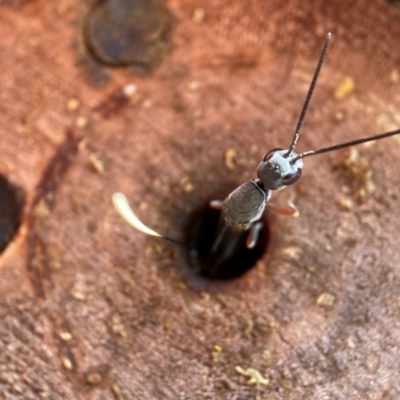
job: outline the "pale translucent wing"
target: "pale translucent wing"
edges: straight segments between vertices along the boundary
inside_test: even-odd
[[[113,194],[112,199],[114,206],[123,219],[133,227],[138,230],[146,234],[153,236],[160,237],[164,237],[156,232],[152,230],[142,223],[135,214],[129,205],[126,196],[122,193],[118,192]]]

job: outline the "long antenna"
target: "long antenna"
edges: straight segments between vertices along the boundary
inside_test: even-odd
[[[180,245],[186,247],[184,243],[172,238],[158,233],[149,228],[141,222],[130,207],[126,197],[123,193],[118,192],[113,194],[112,199],[114,206],[123,219],[136,229],[148,235],[158,237],[172,242]]]
[[[314,150],[308,151],[299,155],[290,162],[293,164],[300,159],[314,155],[320,154],[340,149],[355,145],[356,145],[372,141],[378,140],[398,134],[400,134],[400,129],[372,136],[343,143],[328,147],[322,148],[318,150]]]
[[[288,151],[284,156],[286,158],[293,152],[298,140],[299,136],[305,117],[312,96],[318,79],[319,74],[327,52],[328,47],[331,37],[331,33],[329,32],[326,37],[324,44],[319,61],[312,80],[307,96],[300,115],[294,136],[291,144]]]

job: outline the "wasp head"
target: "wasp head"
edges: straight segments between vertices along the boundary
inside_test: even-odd
[[[289,155],[288,150],[278,149],[273,149],[265,155],[257,170],[257,176],[262,182],[265,188],[271,190],[278,190],[294,183],[300,178],[303,166],[303,162],[302,159],[298,159],[298,155],[292,151]]]

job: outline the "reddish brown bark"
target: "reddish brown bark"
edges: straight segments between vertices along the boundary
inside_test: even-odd
[[[171,1],[167,4],[174,18],[170,52],[152,73],[102,67],[88,56],[82,38],[83,22],[90,6],[79,1],[1,1],[0,6],[0,110],[1,148],[0,173],[26,192],[26,203],[21,230],[0,257],[0,398],[11,399],[254,399],[399,399],[400,309],[399,189],[400,143],[395,137],[360,149],[354,164],[348,162],[348,151],[307,159],[301,182],[275,195],[273,202],[283,205],[293,196],[301,214],[297,220],[271,216],[272,239],[268,253],[259,265],[237,281],[217,285],[186,277],[184,259],[177,248],[143,236],[129,228],[113,209],[110,196],[116,191],[124,192],[149,226],[179,237],[188,213],[208,198],[225,196],[240,183],[255,177],[257,163],[268,149],[288,146],[327,30],[333,32],[333,41],[297,149],[303,151],[400,127],[400,7],[393,2],[359,0],[355,2],[247,1]],[[250,384],[234,367],[257,369],[270,384]],[[355,89],[342,100],[333,94],[347,76],[354,78]],[[227,148],[236,150],[235,167],[228,169],[223,163]],[[66,145],[67,132],[72,132],[71,152],[54,157]],[[121,91],[132,82],[138,90],[128,100]],[[37,201],[40,188],[46,188],[42,203]]]

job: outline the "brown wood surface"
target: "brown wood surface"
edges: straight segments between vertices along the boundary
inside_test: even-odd
[[[78,1],[0,0],[0,173],[26,193],[26,204],[20,231],[0,257],[0,398],[9,399],[400,399],[400,259],[399,234],[400,140],[394,137],[359,149],[355,164],[344,166],[348,151],[307,159],[300,183],[273,195],[274,202],[283,206],[292,197],[301,214],[297,220],[271,215],[272,236],[269,251],[257,267],[235,282],[212,284],[188,276],[180,249],[134,232],[115,212],[110,199],[115,190],[124,192],[145,222],[159,231],[181,236],[187,214],[212,196],[221,197],[241,183],[255,177],[257,163],[268,149],[288,146],[327,31],[333,31],[332,44],[298,144],[299,152],[400,127],[400,5],[383,1],[288,1],[240,0],[168,1],[172,22],[170,51],[153,71],[103,67],[89,56],[83,42],[84,22],[92,4]],[[249,384],[249,378],[237,372],[236,367],[256,369],[270,384]],[[336,91],[349,76],[355,81],[354,90],[340,100]],[[228,148],[236,151],[234,170],[225,167],[224,155]],[[132,82],[138,90],[130,99],[120,93]]]

